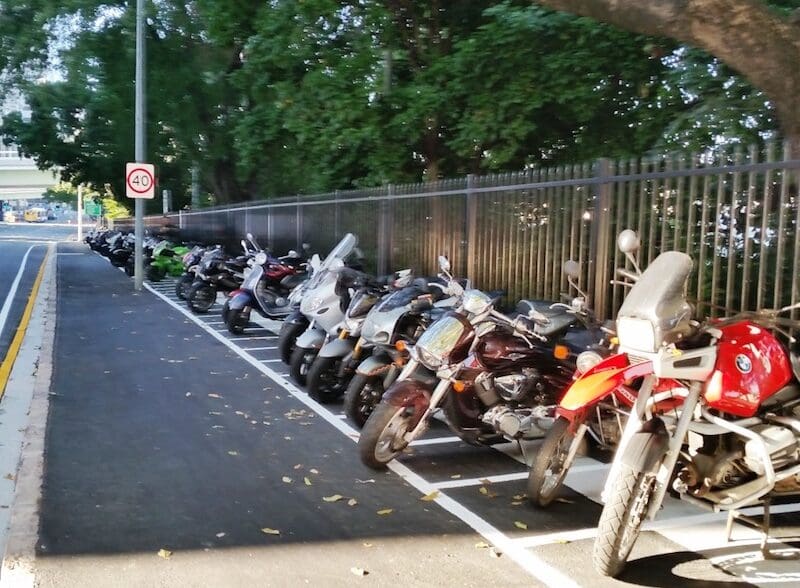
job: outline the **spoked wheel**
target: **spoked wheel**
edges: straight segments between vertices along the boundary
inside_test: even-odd
[[[286,364],[290,364],[292,353],[295,348],[295,344],[298,336],[306,330],[307,325],[290,323],[284,323],[279,332],[278,342],[277,346],[281,360]]]
[[[175,285],[175,296],[182,300],[186,300],[188,293],[192,286],[194,279],[194,275],[186,273],[176,280]]]
[[[306,348],[296,347],[292,353],[290,360],[290,375],[295,382],[301,386],[305,386],[310,369],[317,355],[319,350]]]
[[[414,423],[414,407],[398,407],[381,401],[372,413],[363,427],[358,443],[359,453],[362,463],[373,469],[385,469],[387,464],[403,451],[408,444],[404,438],[405,434],[413,429]]]
[[[570,430],[569,423],[564,417],[559,417],[553,424],[537,454],[529,474],[527,492],[529,500],[537,507],[547,507],[557,495],[571,466],[579,445],[583,442],[584,435],[576,436],[574,432]]]
[[[205,313],[212,307],[216,300],[217,292],[216,288],[204,282],[200,282],[191,286],[186,296],[187,304],[192,311],[196,313]]]
[[[342,365],[343,358],[339,357],[321,357],[317,356],[314,360],[308,372],[306,380],[306,388],[310,397],[321,403],[329,403],[338,400],[344,392],[349,382],[348,378],[340,379],[338,374]]]
[[[352,379],[345,393],[344,408],[346,414],[359,428],[363,427],[385,393],[382,376],[370,376],[363,374],[356,374]]]
[[[622,465],[616,478],[609,499],[602,511],[598,527],[598,534],[595,540],[593,554],[594,568],[602,575],[616,577],[622,572],[632,549],[639,535],[646,512],[655,487],[655,474],[651,472],[637,472],[628,466]]]

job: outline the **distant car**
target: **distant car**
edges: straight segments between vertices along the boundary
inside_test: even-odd
[[[27,222],[43,222],[47,219],[47,215],[44,209],[40,208],[29,208],[24,213],[24,220]]]
[[[3,213],[3,221],[8,223],[12,223],[16,221],[16,216],[13,210],[8,210]]]

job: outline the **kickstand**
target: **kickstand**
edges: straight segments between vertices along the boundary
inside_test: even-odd
[[[519,449],[524,462],[524,463],[530,467],[525,450],[520,438],[516,439]]]
[[[770,500],[768,496],[763,501],[761,505],[763,509],[763,515],[760,523],[756,518],[744,514],[737,510],[729,510],[726,525],[726,541],[731,542],[732,526],[735,519],[750,527],[759,530],[761,535],[760,551],[764,559],[784,559],[770,551],[768,545],[770,526]]]

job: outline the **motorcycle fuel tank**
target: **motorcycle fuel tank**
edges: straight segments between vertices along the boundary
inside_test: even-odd
[[[707,384],[704,395],[709,407],[740,417],[749,417],[755,415],[762,403],[790,382],[793,375],[787,352],[770,331],[752,322],[743,321],[720,328],[723,334],[718,344],[718,353],[715,369]]]
[[[499,372],[509,369],[519,368],[520,366],[539,362],[546,358],[549,362],[552,357],[552,350],[535,345],[531,347],[521,338],[505,332],[496,331],[483,336],[475,349],[475,354],[483,366],[490,370]]]

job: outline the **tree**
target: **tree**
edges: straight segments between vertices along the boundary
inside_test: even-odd
[[[537,4],[588,17],[639,33],[671,38],[707,51],[747,78],[752,84],[764,91],[776,111],[784,135],[800,148],[800,102],[796,99],[800,92],[800,27],[794,11],[800,4],[797,0],[764,2],[760,0],[661,0],[657,2],[643,2],[639,0],[536,0]]]

